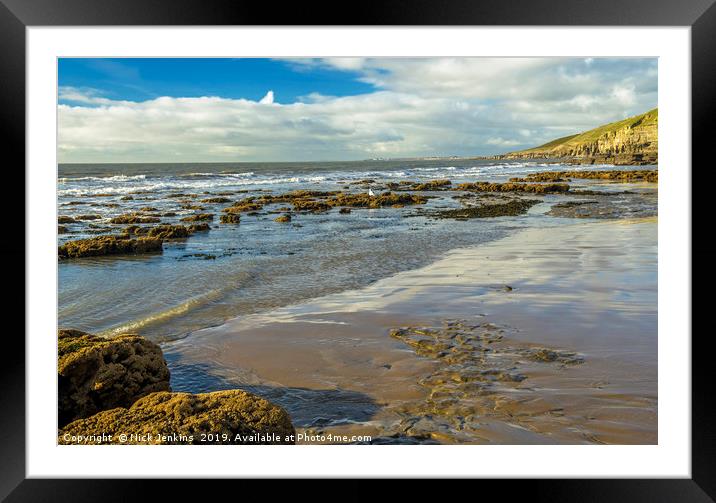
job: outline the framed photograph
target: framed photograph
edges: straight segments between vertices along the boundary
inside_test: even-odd
[[[25,296],[9,295],[10,306],[25,310],[24,340],[10,336],[4,373],[1,493],[9,501],[122,499],[144,479],[227,478],[427,478],[538,479],[514,487],[533,499],[537,483],[550,500],[571,501],[590,490],[592,500],[713,501],[713,418],[702,379],[707,353],[691,332],[691,165],[705,159],[707,120],[714,107],[716,9],[709,0],[662,4],[638,0],[583,5],[563,0],[478,5],[473,2],[391,2],[358,6],[350,19],[318,20],[303,12],[222,2],[117,2],[1,0],[0,19],[4,143],[14,161],[6,167],[10,192],[24,199],[26,239],[9,242],[7,259],[25,264]]]

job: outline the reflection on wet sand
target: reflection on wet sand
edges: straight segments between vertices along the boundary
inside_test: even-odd
[[[172,371],[173,389],[195,391],[243,387],[287,408],[298,431],[373,435],[375,443],[623,443],[652,444],[657,443],[657,219],[651,218],[603,222],[526,230],[496,242],[451,252],[430,266],[392,276],[363,289],[335,294],[265,313],[243,317],[162,346]]]

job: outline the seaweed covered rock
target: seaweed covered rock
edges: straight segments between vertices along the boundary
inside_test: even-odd
[[[643,181],[657,183],[658,181],[658,170],[640,170],[603,170],[581,171],[567,171],[561,172],[557,171],[528,174],[525,178],[520,180],[529,181],[548,181],[555,178],[564,177],[578,179],[587,179],[608,180],[626,182],[639,182]]]
[[[460,184],[456,187],[459,190],[478,192],[514,192],[537,193],[561,193],[569,191],[570,187],[565,183],[532,183],[534,184],[509,182],[505,183],[481,182],[469,182]]]
[[[136,235],[143,235],[162,240],[183,239],[189,237],[195,232],[209,230],[209,225],[205,223],[200,224],[194,224],[189,226],[168,224],[163,224],[152,227],[143,227],[136,225],[129,226],[123,230],[125,236]]]
[[[285,410],[257,396],[241,390],[229,390],[200,394],[160,392],[151,394],[137,401],[129,408],[115,408],[70,423],[59,432],[58,439],[60,444],[78,443],[77,438],[97,437],[102,439],[95,443],[120,444],[295,444],[295,432],[289,416]],[[122,434],[127,435],[126,441],[122,441]]]
[[[275,222],[284,223],[291,222],[291,215],[289,214],[284,214],[274,219]]]
[[[162,240],[157,238],[152,237],[132,239],[127,235],[103,235],[96,237],[66,242],[58,247],[58,257],[61,259],[108,255],[125,254],[138,254],[158,252],[162,252]]]
[[[206,203],[226,203],[231,202],[231,200],[225,197],[213,197],[209,198],[203,199],[199,202]]]
[[[180,239],[188,237],[190,233],[189,229],[182,225],[161,225],[148,229],[148,236],[155,237],[161,239]]]
[[[210,213],[200,213],[198,214],[192,215],[185,217],[181,218],[181,221],[185,222],[189,222],[210,221],[214,219],[214,215]]]
[[[316,213],[326,211],[332,208],[331,206],[325,202],[321,201],[317,201],[309,199],[294,199],[293,202],[293,206],[296,211],[307,211]]]
[[[69,216],[61,215],[62,216],[58,216],[58,224],[76,223],[75,222],[77,221],[75,219]]]
[[[58,330],[58,424],[62,426],[76,419],[87,417],[99,411],[120,407],[127,407],[140,398],[152,392],[169,391],[169,370],[158,345],[138,335],[123,335],[113,338],[104,338],[76,330]]]
[[[433,191],[450,190],[452,183],[449,179],[438,179],[425,182],[402,181],[398,183],[393,182],[388,184],[388,187],[392,190],[404,191],[406,190],[429,191]]]
[[[352,194],[340,193],[327,199],[325,202],[331,206],[351,207],[378,208],[400,204],[404,205],[423,204],[428,201],[428,197],[412,194],[395,194],[390,192],[386,192],[379,195],[372,196],[366,193]]]
[[[196,232],[208,231],[210,228],[209,224],[205,223],[201,223],[197,224],[193,224],[188,227],[190,234],[192,234]]]
[[[221,215],[220,220],[221,223],[229,223],[236,224],[240,223],[240,215],[236,213],[228,213],[224,215]]]
[[[435,218],[452,218],[460,220],[475,218],[488,218],[506,216],[515,216],[524,214],[534,205],[541,201],[533,199],[514,199],[506,202],[502,202],[490,204],[483,204],[479,206],[472,206],[458,209],[440,210],[434,212],[429,215]]]
[[[192,204],[188,203],[186,203],[179,206],[183,209],[190,210],[203,210],[204,208],[203,206],[199,205]]]
[[[198,196],[197,194],[181,193],[174,193],[166,196],[166,198],[197,198]]]
[[[148,216],[134,213],[132,214],[126,214],[115,217],[110,220],[110,223],[117,224],[132,224],[153,223],[157,223],[161,221],[161,219],[157,217],[153,216]]]
[[[253,197],[249,197],[235,203],[233,205],[223,209],[222,211],[228,213],[236,213],[249,212],[256,211],[262,209],[263,205],[255,202]]]

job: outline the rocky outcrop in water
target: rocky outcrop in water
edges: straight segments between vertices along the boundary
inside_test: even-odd
[[[140,214],[133,213],[117,216],[110,219],[110,223],[115,224],[136,224],[153,223],[157,223],[161,221],[160,217],[142,215]]]
[[[100,337],[76,330],[58,330],[58,409],[59,425],[64,425],[75,419],[87,417],[99,411],[119,407],[127,407],[140,398],[152,392],[169,390],[169,371],[159,346],[137,335],[123,335],[111,339]]]
[[[217,203],[226,203],[231,202],[231,200],[225,197],[210,197],[212,198],[203,199],[199,202],[206,203],[214,204]]]
[[[412,194],[395,194],[391,192],[386,192],[372,196],[367,193],[349,193],[338,191],[320,191],[298,190],[279,195],[266,195],[259,197],[248,197],[222,210],[226,213],[251,213],[262,209],[265,205],[279,203],[291,203],[295,211],[318,213],[326,211],[336,207],[364,208],[399,207],[399,205],[423,204],[427,202],[428,197]]]
[[[457,209],[443,210],[439,210],[423,213],[433,218],[464,220],[474,218],[491,218],[505,216],[515,216],[524,214],[534,205],[539,203],[539,200],[529,199],[513,199],[509,201],[489,204],[482,204],[478,206],[470,206]]]
[[[202,394],[172,393],[169,384],[170,373],[159,346],[138,335],[126,334],[111,338],[104,338],[76,330],[58,330],[58,440],[59,444],[200,444],[295,444],[295,431],[288,413],[282,408],[250,393],[240,390],[228,390]]]
[[[512,182],[542,182],[569,181],[569,179],[588,179],[605,180],[625,182],[640,182],[642,181],[656,183],[658,182],[658,170],[602,170],[598,171],[556,171],[527,174],[524,178],[513,178],[509,180]]]
[[[232,224],[236,224],[240,223],[240,214],[234,213],[226,213],[228,214],[221,215],[220,220],[221,223]]]
[[[210,221],[214,219],[214,215],[209,213],[200,213],[197,214],[181,218],[181,221],[185,222],[189,222]]]
[[[145,237],[133,239],[126,235],[103,235],[97,237],[66,242],[58,247],[58,259],[77,258],[106,255],[129,254],[138,254],[162,252],[162,239],[151,237]]]
[[[542,194],[547,193],[559,193],[568,192],[570,188],[569,184],[563,183],[531,184],[510,182],[506,183],[480,182],[470,182],[466,183],[462,183],[457,186],[457,190],[462,190],[476,192],[518,192]]]
[[[75,421],[69,424],[59,432],[58,441],[62,444],[77,444],[77,438],[102,438],[89,443],[117,444],[295,444],[295,432],[290,418],[285,410],[255,395],[239,390],[229,390],[200,394],[178,393],[154,393],[139,400],[128,408],[117,408],[98,413],[88,418]]]
[[[436,191],[451,190],[452,182],[448,179],[439,179],[437,180],[432,180],[425,182],[405,181],[401,181],[397,183],[393,182],[387,184],[387,186],[390,190],[401,191],[413,190],[420,191]]]

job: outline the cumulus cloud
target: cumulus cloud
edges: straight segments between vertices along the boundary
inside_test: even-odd
[[[59,95],[59,162],[122,162],[282,160],[287,161],[447,155],[483,155],[530,146],[656,107],[656,59],[618,59],[498,58],[381,59],[367,58],[294,59],[291,64],[309,73],[313,67],[326,67],[347,72],[376,87],[373,93],[339,97],[312,94],[297,103],[277,104],[271,90],[258,102],[245,99],[164,97],[138,102],[113,100],[92,89],[62,88]]]
[[[259,101],[259,103],[264,104],[273,104],[274,102],[274,92],[270,89],[265,96]]]

